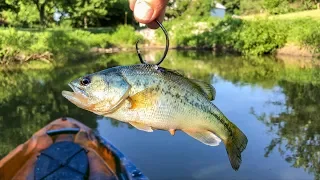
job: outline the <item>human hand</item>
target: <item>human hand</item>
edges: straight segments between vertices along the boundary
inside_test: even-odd
[[[155,29],[159,27],[154,21],[157,19],[158,21],[162,22],[164,18],[166,7],[168,0],[129,0],[130,4],[130,9],[133,11],[135,19],[139,22],[145,24],[150,28]]]

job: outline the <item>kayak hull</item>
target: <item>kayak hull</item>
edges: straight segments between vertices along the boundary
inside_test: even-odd
[[[107,140],[100,136],[90,128],[72,118],[60,118],[48,124],[37,132],[28,140],[23,144],[19,145],[0,161],[0,180],[13,179],[51,179],[55,179],[57,176],[68,173],[63,172],[64,169],[79,174],[84,173],[80,176],[84,179],[96,179],[143,180],[148,179],[141,171],[114,146]],[[68,152],[76,151],[74,156]],[[60,150],[64,148],[71,150]],[[48,162],[44,161],[47,157]],[[82,153],[82,159],[79,157]],[[69,157],[64,159],[64,156]],[[45,171],[48,171],[47,175]]]

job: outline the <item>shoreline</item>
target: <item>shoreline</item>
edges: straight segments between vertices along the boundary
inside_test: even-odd
[[[278,58],[284,57],[296,59],[309,59],[307,60],[315,59],[320,60],[320,53],[312,53],[310,49],[291,44],[288,44],[283,47],[275,50],[275,52],[273,53],[261,55],[262,56],[272,56]],[[181,46],[174,46],[169,48],[170,50],[183,51],[195,51],[212,52],[218,55],[224,55],[222,54],[231,55],[242,56],[242,54],[236,51],[231,48],[227,48],[222,46],[212,47],[203,47]],[[33,61],[42,61],[47,63],[51,63],[51,60],[54,59],[53,54],[48,52],[41,54],[37,53],[33,54],[27,56],[21,53],[12,57],[12,58],[16,59],[17,64],[24,64],[24,62]],[[124,52],[136,52],[135,47],[116,47],[104,48],[92,47],[88,52],[88,54],[110,54]],[[142,45],[139,49],[143,51],[148,50],[148,51],[153,50],[158,50],[160,51],[165,49],[165,46],[161,45],[152,45]],[[12,63],[0,63],[2,65],[8,65]]]
[[[268,55],[277,57],[278,56],[296,57],[307,58],[320,58],[320,53],[313,53],[305,47],[301,47],[296,45],[288,44],[283,47],[278,49],[272,54],[266,54],[268,57]],[[183,51],[207,51],[219,53],[219,54],[224,53],[228,54],[239,55],[241,56],[241,53],[236,51],[231,48],[219,47],[216,48],[212,47],[199,47],[179,46],[168,47],[172,50]],[[90,49],[90,52],[97,53],[108,54],[122,52],[135,52],[136,50],[134,47],[130,48],[113,47],[109,48],[99,48],[95,47]],[[144,45],[146,46],[141,46],[140,50],[161,50],[165,49],[165,46],[153,45]]]

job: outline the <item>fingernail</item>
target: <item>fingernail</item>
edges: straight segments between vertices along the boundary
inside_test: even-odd
[[[148,3],[142,0],[138,0],[135,6],[134,13],[135,17],[142,20],[147,20],[151,19],[154,11],[153,10]]]

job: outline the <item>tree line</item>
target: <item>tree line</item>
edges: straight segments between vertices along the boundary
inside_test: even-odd
[[[102,0],[2,0],[0,3],[0,24],[8,25],[16,27],[32,27],[39,26],[46,27],[54,25],[66,25],[74,27],[83,27],[85,28],[89,26],[93,27],[110,26],[128,23],[134,25],[135,21],[133,17],[132,12],[129,8],[128,0],[110,0],[106,1]],[[177,18],[182,16],[185,14],[200,16],[209,15],[210,9],[214,8],[216,2],[219,2],[228,8],[226,10],[229,15],[241,15],[265,12],[271,14],[281,14],[290,12],[315,9],[320,7],[320,0],[222,0],[218,1],[212,0],[169,0],[165,19],[168,20]]]
[[[55,24],[66,23],[73,27],[103,26],[109,26],[117,24],[122,24],[125,22],[132,23],[132,11],[129,9],[128,0],[110,0],[106,1],[98,0],[5,0],[0,2],[0,24],[1,24],[19,27],[33,27],[39,25],[43,27],[51,26]]]

